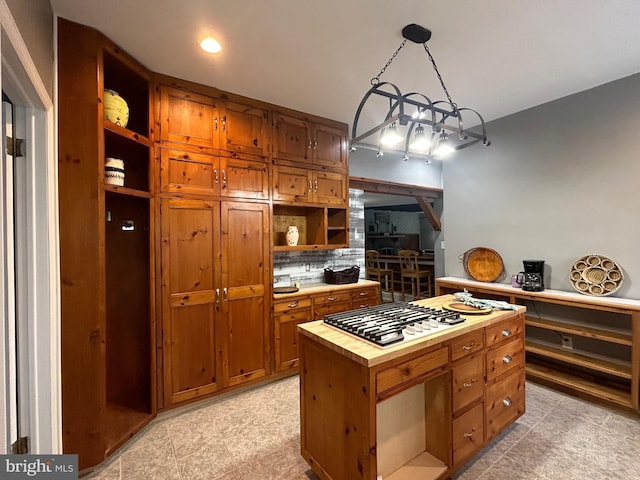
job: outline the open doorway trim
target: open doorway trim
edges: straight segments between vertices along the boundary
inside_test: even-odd
[[[386,194],[409,196],[413,196],[421,207],[433,229],[438,232],[442,230],[441,220],[431,204],[430,200],[441,198],[443,194],[443,189],[439,188],[405,184],[361,177],[349,177],[349,188],[361,190],[368,192]]]

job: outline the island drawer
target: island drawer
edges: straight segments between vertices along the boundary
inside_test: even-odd
[[[443,347],[434,351],[395,365],[391,367],[378,372],[376,376],[376,392],[379,394],[411,380],[422,376],[434,370],[447,364],[448,356],[448,351],[447,347]]]
[[[453,341],[451,344],[451,360],[452,362],[469,355],[482,350],[484,347],[484,333],[482,329],[478,329],[478,330]]]
[[[524,324],[519,316],[511,319],[500,322],[486,328],[486,341],[487,347],[491,347],[499,343],[510,340],[523,332]]]
[[[490,381],[512,369],[521,367],[524,362],[524,348],[522,338],[518,338],[508,343],[487,352],[486,359],[486,369],[487,381]]]
[[[486,396],[486,410],[487,440],[491,439],[510,423],[525,412],[525,368],[520,368],[503,379],[487,387]]]
[[[456,464],[464,460],[481,448],[484,444],[484,419],[483,415],[484,411],[483,404],[480,403],[455,420],[454,419],[452,424],[453,442],[453,463]]]
[[[477,355],[456,365],[452,369],[452,408],[454,413],[469,405],[482,397],[484,388],[484,355]]]

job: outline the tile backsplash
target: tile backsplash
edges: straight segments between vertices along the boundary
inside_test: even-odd
[[[365,251],[364,194],[362,190],[349,189],[350,224],[349,228],[350,248],[318,251],[306,251],[274,252],[274,286],[290,286],[299,281],[300,285],[324,282],[324,268],[330,268],[334,270],[341,270],[356,265],[360,266],[360,278],[364,278],[365,272],[364,263]]]

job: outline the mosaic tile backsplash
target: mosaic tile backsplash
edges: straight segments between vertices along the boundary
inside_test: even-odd
[[[364,192],[360,190],[349,189],[350,222],[349,230],[350,242],[350,248],[318,251],[306,251],[274,252],[274,286],[290,286],[297,282],[301,285],[324,282],[324,268],[330,268],[334,270],[340,270],[356,265],[360,266],[360,278],[364,278],[365,272],[365,235],[364,212]]]

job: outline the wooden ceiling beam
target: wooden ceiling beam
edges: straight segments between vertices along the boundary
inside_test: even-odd
[[[442,230],[440,218],[433,208],[429,200],[425,197],[416,196],[415,198],[425,214],[427,219],[431,225],[434,230],[439,232]]]
[[[374,179],[370,179],[361,177],[349,177],[349,187],[355,189],[363,190],[368,192],[386,194],[433,198],[441,198],[443,193],[442,188],[426,187],[415,185],[392,182]]]

